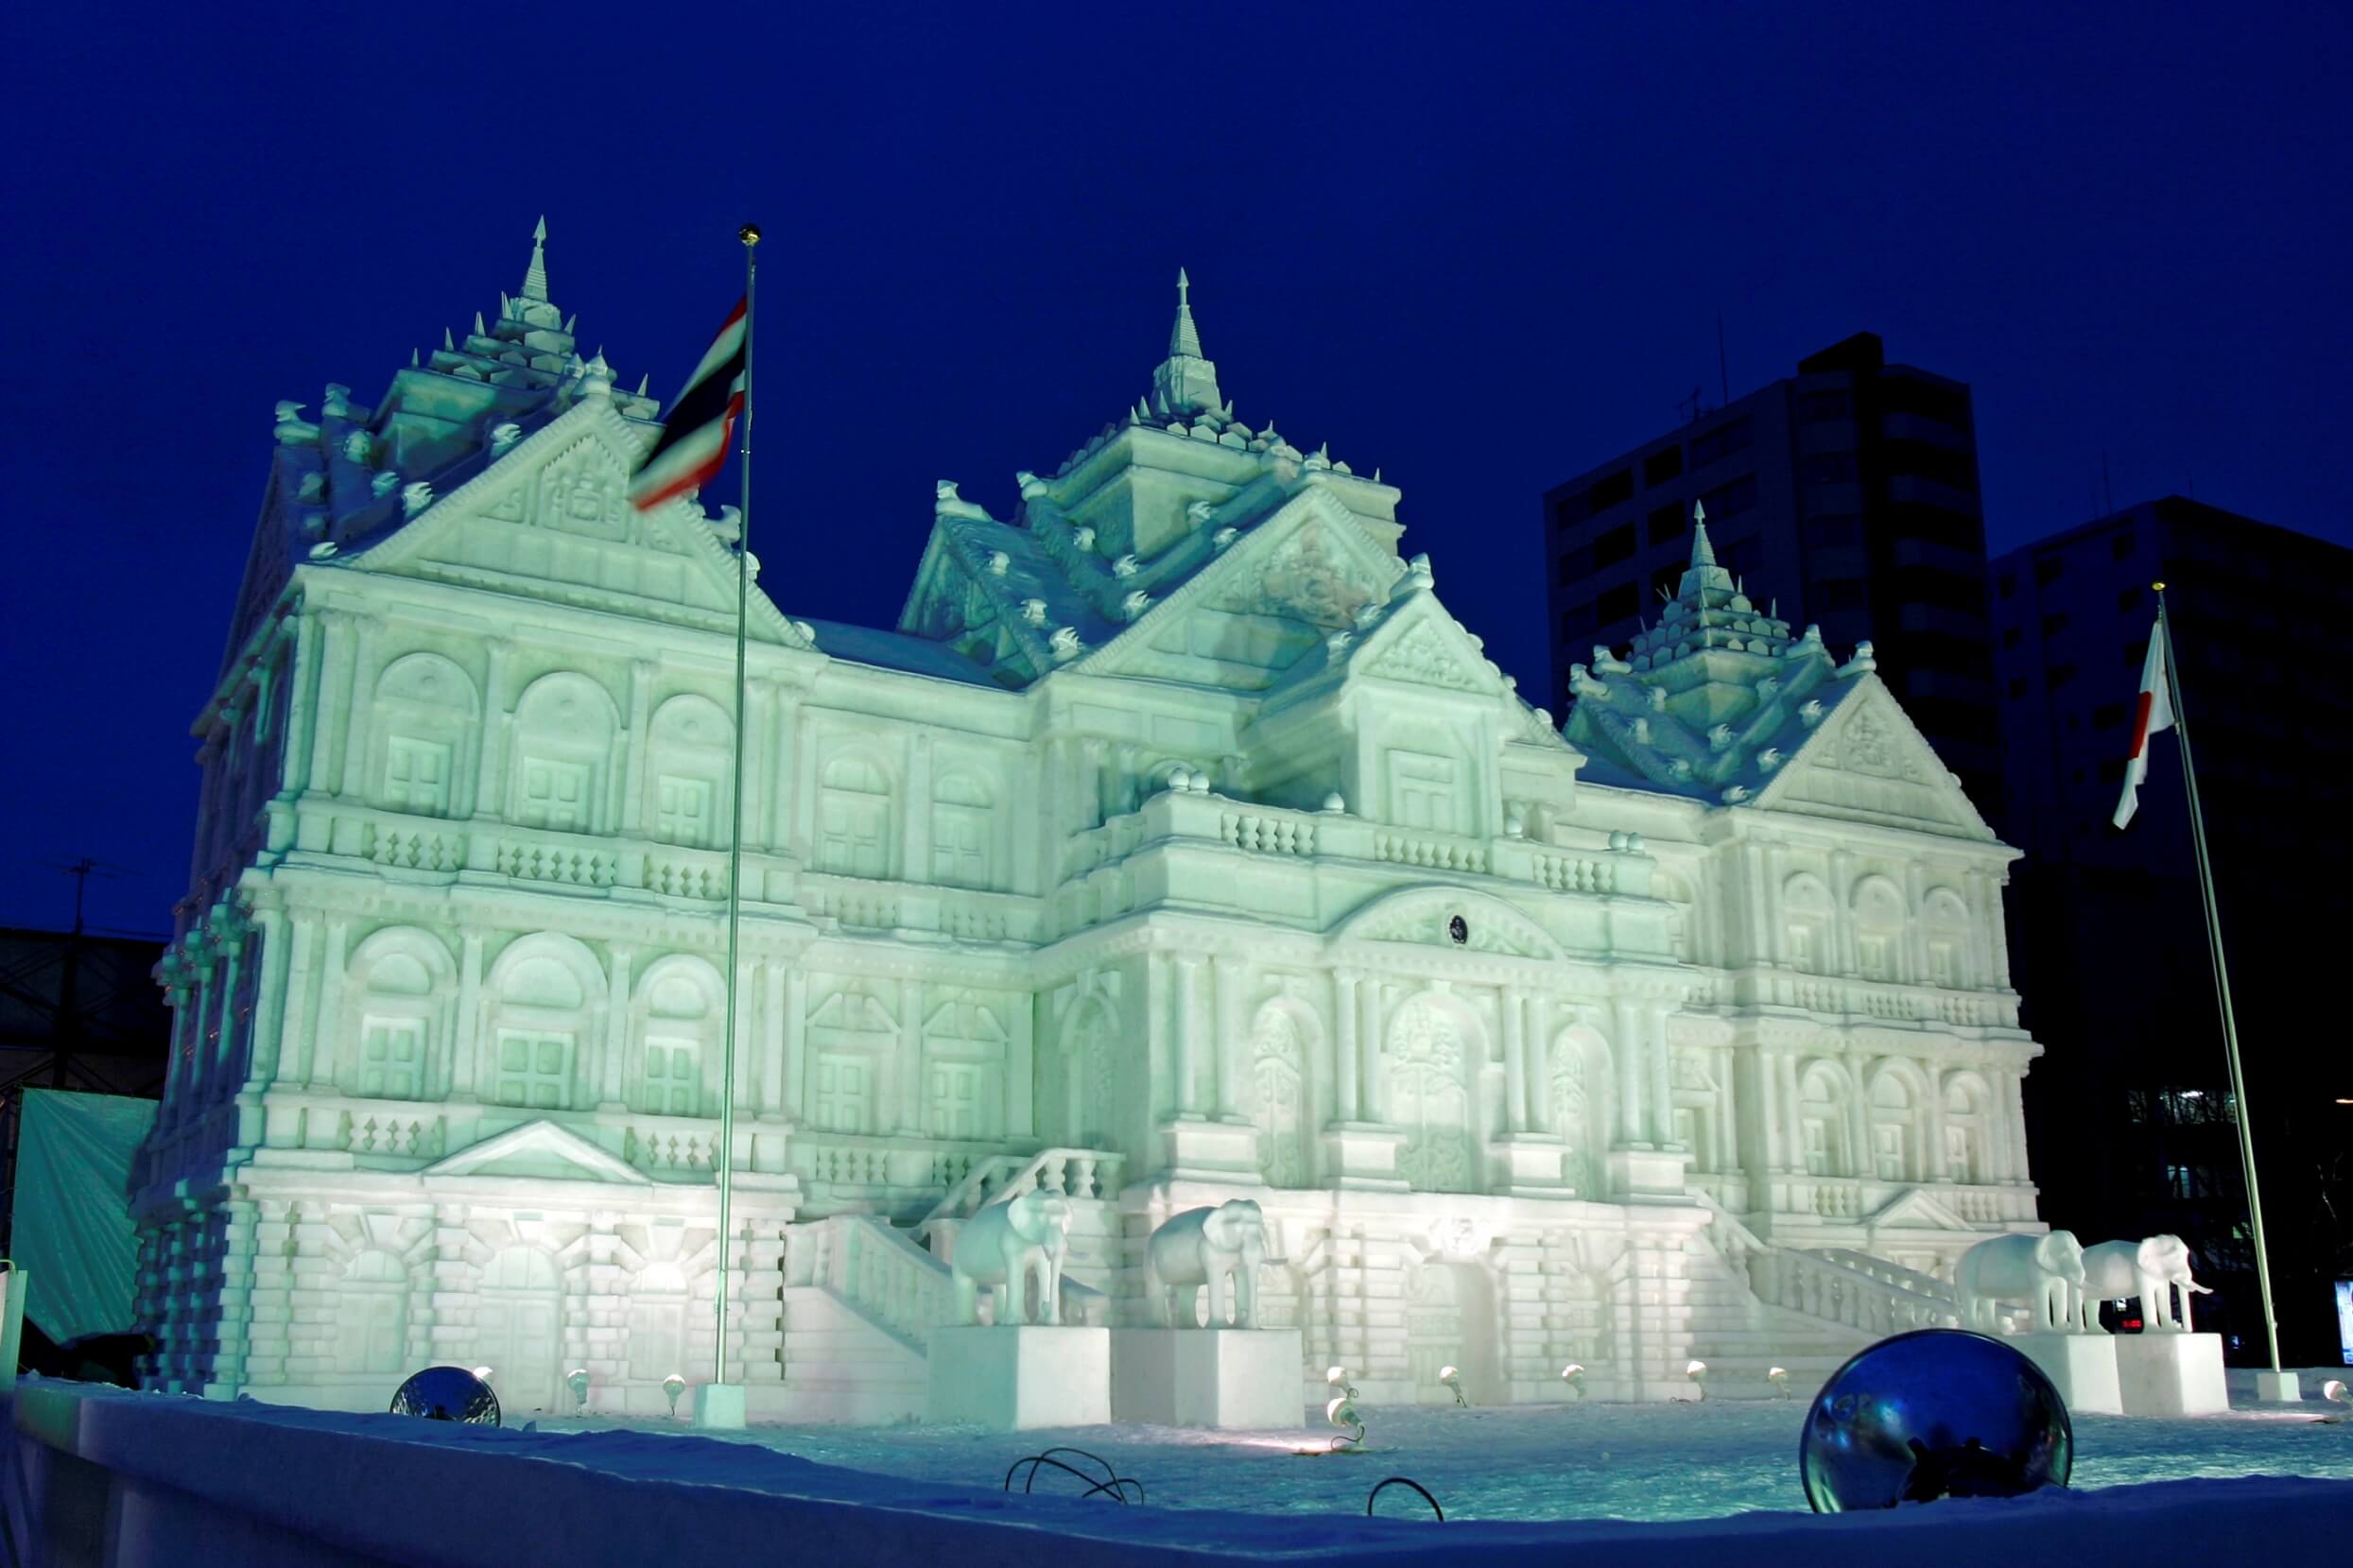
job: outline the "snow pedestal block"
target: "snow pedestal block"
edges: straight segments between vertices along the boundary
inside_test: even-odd
[[[723,1384],[706,1383],[696,1387],[693,1406],[693,1425],[698,1429],[736,1430],[746,1426],[746,1392],[744,1385],[738,1383]]]
[[[2117,1337],[2104,1333],[2096,1334],[2038,1331],[2009,1336],[2005,1341],[2029,1357],[2051,1381],[2070,1413],[2122,1414],[2125,1410],[2119,1387]]]
[[[1101,1424],[1111,1421],[1111,1330],[1095,1326],[943,1326],[931,1331],[927,1353],[926,1419],[931,1422],[972,1422],[1004,1430]]]
[[[1111,1330],[1111,1407],[1113,1420],[1153,1424],[1216,1428],[1297,1428],[1304,1421],[1301,1387],[1304,1354],[1301,1333],[1295,1329],[1180,1329],[1138,1328]]]
[[[2300,1376],[2296,1371],[2264,1371],[2257,1372],[2255,1379],[2257,1400],[2261,1402],[2296,1403],[2301,1402]]]
[[[2114,1338],[2123,1412],[2136,1416],[2174,1416],[2220,1413],[2229,1408],[2221,1336],[2213,1334],[2146,1332]]]

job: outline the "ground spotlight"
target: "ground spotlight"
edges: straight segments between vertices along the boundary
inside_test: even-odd
[[[1790,1373],[1786,1368],[1774,1366],[1768,1370],[1767,1378],[1779,1391],[1782,1398],[1787,1401],[1792,1397],[1790,1382]]]
[[[576,1368],[567,1372],[565,1382],[576,1402],[576,1410],[583,1413],[590,1390],[591,1375],[585,1368]]]
[[[1459,1368],[1449,1365],[1442,1368],[1439,1373],[1439,1382],[1453,1392],[1456,1404],[1460,1407],[1467,1407],[1468,1404],[1462,1387]]]
[[[687,1387],[683,1375],[674,1372],[664,1379],[662,1387],[668,1400],[670,1417],[676,1418],[678,1402]]]
[[[1687,1362],[1685,1373],[1698,1390],[1698,1399],[1704,1401],[1704,1382],[1708,1370],[1704,1362],[1694,1357]]]
[[[1575,1392],[1581,1402],[1586,1397],[1584,1382],[1584,1370],[1581,1364],[1572,1363],[1566,1366],[1560,1374],[1562,1381]]]

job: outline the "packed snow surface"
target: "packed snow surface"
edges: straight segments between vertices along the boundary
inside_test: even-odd
[[[1407,1474],[1430,1490],[1451,1520],[1691,1520],[1756,1510],[1806,1510],[1796,1475],[1799,1439],[1807,1402],[1369,1409],[1365,1453],[1330,1454],[1330,1427],[1244,1433],[1124,1425],[1001,1433],[967,1426],[756,1426],[740,1433],[704,1433],[914,1483],[951,1483],[994,1490],[1021,1457],[1065,1444],[1102,1457],[1118,1475],[1140,1481],[1149,1506],[1324,1515],[1360,1511],[1368,1490],[1387,1475]],[[2300,1407],[2251,1405],[2222,1416],[2170,1419],[2075,1417],[2077,1490],[2189,1478],[2282,1474],[2353,1480],[2353,1423],[2324,1419],[2344,1410],[2309,1399]],[[686,1423],[540,1418],[540,1430],[690,1429]],[[1381,1495],[1381,1513],[1427,1517],[1427,1505],[1401,1487]],[[1036,1490],[1074,1496],[1085,1487],[1067,1473],[1040,1469]]]

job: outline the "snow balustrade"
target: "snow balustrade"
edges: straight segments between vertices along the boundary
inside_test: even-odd
[[[1935,1568],[1999,1561],[2240,1561],[2258,1543],[2266,1558],[2320,1562],[2341,1558],[2353,1482],[2274,1477],[2191,1480],[1835,1516],[1757,1511],[1709,1520],[1495,1522],[1113,1506],[1100,1499],[1006,1493],[989,1473],[963,1486],[819,1465],[755,1444],[635,1431],[561,1433],[324,1412],[24,1379],[9,1414],[14,1451],[0,1469],[0,1510],[13,1560],[146,1568],[201,1560],[274,1568],[431,1562],[445,1568],[500,1568],[543,1560],[584,1568],[677,1559],[764,1563],[787,1556],[837,1568],[941,1560],[982,1568],[1173,1568],[1208,1561],[1431,1568],[1461,1561],[1631,1568],[1723,1557],[1752,1568],[1882,1568],[1892,1562]],[[1308,1462],[1276,1454],[1269,1465]]]
[[[1705,1235],[1717,1251],[1743,1274],[1759,1301],[1879,1337],[1917,1329],[1960,1326],[1960,1309],[1952,1285],[1932,1276],[1849,1249],[1796,1249],[1761,1240],[1712,1198],[1700,1195],[1700,1205],[1711,1215]],[[2013,1328],[2024,1314],[2006,1305],[1998,1310]]]

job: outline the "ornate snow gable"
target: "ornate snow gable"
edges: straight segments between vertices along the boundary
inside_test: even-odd
[[[409,520],[373,545],[341,557],[338,562],[359,570],[449,582],[713,631],[733,631],[736,592],[735,559],[690,497],[640,513],[627,500],[629,475],[649,433],[627,422],[603,400],[588,399],[522,440],[446,496],[433,496],[428,484],[413,490]],[[750,635],[755,640],[797,647],[810,645],[755,585],[751,600]]]
[[[1367,535],[1343,504],[1317,487],[1307,487],[1154,605],[1111,643],[1075,666],[1099,674],[1131,675],[1246,691],[1264,690],[1328,633],[1347,629],[1360,612],[1384,603],[1403,568]]]
[[[1978,1229],[1922,1189],[1914,1187],[1900,1193],[1864,1221],[1871,1230],[1898,1229],[1969,1232]]]
[[[520,1126],[449,1156],[420,1173],[424,1178],[491,1177],[580,1180],[641,1186],[649,1184],[646,1176],[616,1157],[545,1119]]]
[[[1471,636],[1427,590],[1411,596],[1365,637],[1361,649],[1350,658],[1351,673],[1401,683],[1492,696],[1505,692],[1501,677]]]
[[[1445,886],[1405,887],[1377,897],[1348,917],[1332,933],[1333,939],[1402,943],[1552,961],[1565,956],[1559,945],[1540,925],[1508,903],[1488,895]],[[1456,939],[1452,922],[1462,922],[1462,939]]]
[[[1865,672],[1851,678],[1857,684],[1756,796],[1755,805],[1817,817],[1848,818],[1993,842],[1994,833],[1876,673]]]

